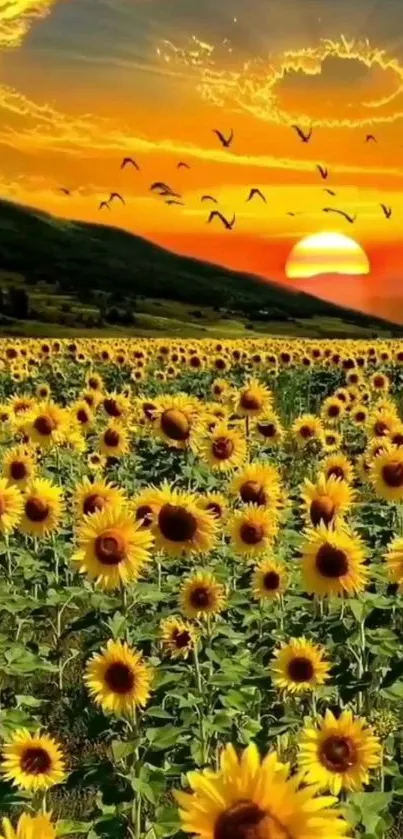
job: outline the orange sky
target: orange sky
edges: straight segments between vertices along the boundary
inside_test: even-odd
[[[369,277],[319,277],[291,282],[296,286],[335,301],[403,321],[401,218],[403,214],[403,42],[394,34],[402,30],[403,10],[390,0],[286,0],[273,11],[264,0],[225,0],[221,3],[169,0],[0,0],[0,105],[1,183],[3,195],[67,217],[116,224],[178,251],[285,282],[284,266],[291,249],[300,238],[321,231],[336,231],[352,236],[367,252],[372,268]],[[217,220],[207,227],[208,207],[199,200],[204,192],[215,195],[225,216],[237,215],[233,232],[225,231]],[[181,196],[185,206],[168,206],[148,190],[153,180],[167,181]],[[111,190],[122,191],[127,205],[113,204],[111,212],[97,208]],[[354,225],[321,210],[330,205],[358,215]],[[216,127],[235,136],[231,149],[223,149],[211,130]],[[314,126],[311,142],[303,145],[290,125]],[[133,154],[142,171],[119,170],[122,155]],[[329,168],[327,186],[337,193],[333,198],[325,193],[316,162]],[[250,186],[261,188],[268,202],[246,201]],[[379,203],[392,206],[392,218],[386,221]],[[70,198],[58,193],[60,185],[73,189]],[[186,160],[191,169],[176,170],[178,160]],[[378,143],[364,143],[368,132],[375,134]]]

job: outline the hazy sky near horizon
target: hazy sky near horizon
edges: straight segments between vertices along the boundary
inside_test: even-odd
[[[2,195],[67,217],[119,225],[177,250],[277,279],[284,279],[284,264],[291,247],[304,235],[330,229],[354,235],[369,255],[373,271],[367,281],[328,289],[319,277],[309,288],[353,305],[395,307],[400,294],[396,280],[403,268],[403,247],[400,240],[403,208],[403,33],[402,0],[232,0],[110,0],[0,0],[0,105],[1,183]],[[231,234],[214,223],[206,227],[208,211],[199,199],[204,192],[215,194],[225,215],[236,213],[236,227]],[[170,206],[149,192],[153,180],[167,181],[183,198],[185,206]],[[321,212],[329,201],[358,216],[353,230],[344,220]],[[99,212],[98,205],[113,189],[123,192],[127,204]],[[294,122],[314,128],[311,143],[302,144],[291,127]],[[325,195],[316,162],[329,166],[328,186],[337,192],[336,198]],[[236,132],[231,149],[223,149],[211,129]],[[250,186],[262,188],[268,203],[245,201]],[[124,155],[134,156],[142,171],[119,168]],[[392,219],[385,220],[379,203],[393,206]],[[364,143],[368,132],[376,134],[377,143]],[[185,160],[191,168],[177,170],[177,161]],[[59,192],[62,185],[73,190],[69,198]],[[386,295],[387,280],[394,293]]]

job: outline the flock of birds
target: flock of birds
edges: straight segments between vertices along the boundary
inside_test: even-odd
[[[181,194],[175,191],[167,184],[161,181],[156,181],[150,185],[149,190],[154,193],[164,198],[167,205],[185,206]],[[219,210],[211,210],[206,223],[210,223],[217,218],[227,230],[233,230],[236,219],[235,212],[231,219],[226,218]],[[111,211],[111,204],[115,199],[125,205],[124,197],[118,192],[111,192],[108,198],[100,201],[98,209]],[[213,132],[217,137],[222,147],[226,149],[230,148],[234,139],[233,129],[227,137],[219,129],[213,129]],[[357,214],[353,215],[334,207],[324,207],[322,212],[336,214],[342,216],[348,223],[353,224],[357,218]],[[292,129],[296,132],[301,141],[306,144],[310,142],[313,132],[312,127],[307,133],[297,125],[291,125]],[[260,189],[252,187],[246,199],[246,203],[257,198],[267,204],[267,199]],[[140,167],[135,159],[131,157],[124,157],[119,168],[122,170],[129,166],[133,167],[136,171],[140,171]],[[328,168],[320,164],[315,165],[323,181],[327,181],[329,174]],[[390,219],[392,215],[392,207],[381,203],[380,206],[386,219]],[[203,194],[200,199],[202,203],[206,202],[219,203],[215,196],[208,194]],[[184,161],[178,161],[176,169],[191,169],[190,165]],[[365,143],[377,142],[376,137],[372,134],[366,134]],[[72,190],[62,186],[59,191],[67,196],[71,196]],[[332,197],[336,197],[337,193],[328,187],[324,187],[324,191]],[[288,211],[287,216],[296,216],[304,213],[296,212]]]

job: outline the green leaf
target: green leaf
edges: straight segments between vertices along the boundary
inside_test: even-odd
[[[69,820],[60,820],[57,824],[56,836],[67,836],[73,834],[87,834],[89,830],[92,826],[92,822],[85,822]]]

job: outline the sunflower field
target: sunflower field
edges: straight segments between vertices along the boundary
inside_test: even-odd
[[[336,839],[343,836],[394,839],[403,836],[403,346],[397,342],[279,340],[240,341],[122,340],[1,340],[0,354],[0,839],[86,839],[186,839]]]

